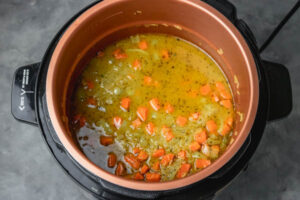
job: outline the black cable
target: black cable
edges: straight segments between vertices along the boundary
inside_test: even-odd
[[[300,0],[298,0],[298,1],[294,6],[284,18],[278,25],[270,35],[268,38],[263,44],[260,48],[259,51],[261,53],[267,48],[270,43],[275,37],[282,28],[292,16],[297,10],[300,6]]]

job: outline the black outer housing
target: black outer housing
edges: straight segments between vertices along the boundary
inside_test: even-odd
[[[290,81],[287,69],[282,65],[265,61],[261,61],[255,39],[252,33],[243,20],[237,19],[235,7],[226,0],[205,0],[205,2],[216,8],[232,22],[242,34],[247,42],[255,60],[259,79],[259,100],[258,109],[255,121],[248,137],[242,147],[230,161],[215,173],[205,179],[193,184],[178,189],[161,191],[142,191],[125,188],[108,182],[90,173],[82,167],[69,155],[60,142],[52,126],[47,107],[45,89],[48,66],[53,52],[61,36],[71,23],[82,13],[100,1],[96,1],[82,10],[67,22],[57,34],[49,46],[43,58],[41,63],[25,66],[35,72],[33,77],[37,79],[35,85],[35,104],[30,108],[35,112],[35,116],[27,116],[17,111],[15,103],[12,101],[12,113],[17,120],[33,124],[38,124],[45,140],[50,150],[54,157],[67,174],[76,182],[95,196],[100,199],[110,199],[114,200],[121,199],[170,199],[174,200],[179,199],[212,199],[215,193],[223,188],[246,167],[249,161],[256,149],[260,141],[267,121],[277,119],[288,115],[292,108],[292,102]],[[20,88],[20,84],[15,76],[13,83],[12,99],[17,98],[17,92]],[[279,95],[281,90],[285,92],[284,98]],[[27,120],[36,117],[37,121],[33,121]],[[33,100],[31,96],[29,101]],[[270,86],[276,85],[275,88]]]

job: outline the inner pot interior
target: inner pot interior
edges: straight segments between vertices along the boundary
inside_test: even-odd
[[[178,188],[200,180],[210,175],[226,163],[238,150],[245,140],[252,126],[256,113],[258,97],[258,84],[256,68],[250,51],[241,35],[233,25],[223,16],[214,9],[201,1],[159,0],[148,1],[144,0],[116,0],[112,1],[108,0],[98,4],[89,9],[73,22],[59,41],[51,59],[47,76],[46,90],[47,104],[52,124],[59,138],[70,155],[85,168],[94,174],[116,184],[130,188],[144,190],[161,190]],[[116,41],[138,33],[163,33],[173,35],[186,40],[198,46],[214,59],[224,73],[228,80],[232,90],[237,115],[234,130],[233,138],[225,153],[209,167],[195,174],[185,178],[167,182],[157,183],[150,183],[138,182],[118,177],[105,171],[87,159],[78,146],[76,140],[69,131],[67,113],[70,97],[75,85],[75,82],[88,62],[94,57],[99,50]]]

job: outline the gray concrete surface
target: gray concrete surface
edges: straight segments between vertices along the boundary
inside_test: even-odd
[[[38,128],[16,122],[10,114],[10,100],[11,80],[14,72],[17,67],[39,61],[42,57],[50,41],[65,21],[86,5],[93,1],[91,0],[0,0],[0,131],[0,200],[7,200],[44,200],[70,199],[74,200],[93,199],[90,195],[73,182],[59,167],[49,152],[41,136]],[[299,57],[300,49],[300,10],[291,20],[263,55],[263,57],[286,65],[290,71],[293,88],[293,95],[294,107],[290,116],[286,119],[268,124],[262,141],[256,153],[250,162],[248,170],[235,179],[228,187],[221,191],[216,199],[245,200],[274,200],[278,199],[289,200],[300,199],[300,152],[299,148],[300,136],[300,110],[299,106],[300,100],[300,61]],[[233,0],[238,10],[238,15],[248,23],[257,38],[260,45],[276,25],[296,0]]]

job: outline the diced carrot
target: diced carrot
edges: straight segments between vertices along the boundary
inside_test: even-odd
[[[189,147],[191,151],[195,151],[199,150],[201,146],[200,146],[198,142],[194,141],[196,142],[192,142]]]
[[[211,91],[211,88],[209,84],[207,84],[203,86],[200,88],[200,94],[204,96],[208,95]]]
[[[198,120],[200,116],[200,113],[198,112],[194,112],[196,113],[192,113],[191,116],[193,120]]]
[[[212,101],[217,102],[221,101],[220,100],[219,95],[215,92],[213,92],[211,96],[212,100]]]
[[[225,90],[226,90],[226,89],[223,83],[221,82],[216,82],[215,85],[216,87],[219,92]]]
[[[113,118],[113,123],[114,125],[118,130],[121,126],[123,121],[121,117],[117,116]]]
[[[143,151],[140,151],[140,152],[137,157],[138,160],[142,162],[143,161],[147,160],[148,159],[148,155],[147,152]]]
[[[211,147],[211,152],[210,156],[214,158],[217,158],[219,156],[220,148],[218,145],[214,145],[212,146]]]
[[[206,159],[196,159],[195,164],[196,168],[205,168],[211,164],[211,161]]]
[[[130,165],[131,165],[131,167],[135,169],[139,169],[140,165],[140,162],[133,154],[129,153],[124,156],[124,160]]]
[[[149,103],[154,110],[157,111],[160,109],[160,104],[158,99],[156,98],[154,98],[150,100]]]
[[[165,154],[165,150],[163,149],[157,149],[152,155],[153,157],[158,158],[164,155]]]
[[[230,109],[231,107],[232,109],[232,105],[231,100],[222,100],[221,99],[220,104],[226,108]]]
[[[109,168],[113,168],[115,166],[117,159],[116,155],[112,152],[111,151],[108,155],[108,159],[107,163]]]
[[[139,107],[138,106],[137,113],[138,116],[142,121],[146,121],[148,113],[148,109],[145,107],[141,107],[143,106]]]
[[[152,122],[149,122],[146,126],[145,128],[147,133],[150,135],[153,135],[154,133],[155,126],[154,125]]]
[[[152,165],[151,169],[155,171],[159,171],[160,169],[160,163],[161,162],[157,161]]]
[[[141,151],[139,147],[134,147],[132,151],[133,151],[134,154],[136,154],[140,152]]]
[[[231,128],[227,123],[226,123],[224,123],[222,132],[220,133],[224,136],[226,135],[230,132]]]
[[[174,112],[174,108],[173,107],[170,103],[166,103],[164,107],[164,109],[166,113],[170,113]]]
[[[161,175],[157,173],[151,173],[149,172],[145,174],[146,180],[146,181],[151,182],[159,182],[161,178]]]
[[[207,138],[206,131],[204,130],[200,130],[202,131],[197,132],[194,137],[195,141],[196,141],[200,144],[202,144],[206,142]]]
[[[162,132],[167,141],[168,142],[174,138],[174,137],[173,133],[171,129],[164,125],[162,128]]]
[[[126,97],[127,98],[123,98],[121,101],[121,103],[120,108],[124,111],[128,111],[130,106],[130,102],[131,102],[130,98]]]
[[[229,100],[227,99],[232,99],[232,98],[231,94],[227,91],[226,90],[222,90],[221,92],[220,90],[220,95],[222,99]]]
[[[88,89],[93,89],[94,87],[94,83],[90,81],[86,81],[86,82]]]
[[[225,123],[231,127],[233,126],[233,116],[232,118],[231,116],[227,118],[225,122]]]
[[[144,84],[148,86],[152,84],[153,79],[149,76],[144,76]]]
[[[116,60],[117,59],[121,59],[129,57],[127,55],[127,54],[120,49],[116,49],[113,53],[113,54]]]
[[[135,129],[141,126],[142,123],[138,117],[136,120],[132,121],[132,123],[131,127],[134,129]]]
[[[87,103],[90,105],[96,106],[97,104],[96,98],[95,100],[93,97],[91,97],[87,99]]]
[[[132,65],[134,70],[140,70],[141,68],[141,62],[137,59],[135,59]]]
[[[188,172],[190,171],[191,165],[187,163],[183,163],[185,164],[182,164],[176,175],[177,178],[185,178],[183,177],[187,176]]]
[[[160,86],[159,82],[155,80],[153,84],[155,87],[159,87]]]
[[[116,171],[115,169],[115,174],[118,176],[124,176],[126,173],[126,168],[124,163],[120,161],[117,163]]]
[[[97,57],[99,58],[104,56],[104,52],[100,50],[100,51],[97,52]]]
[[[217,130],[217,126],[214,120],[210,120],[206,122],[206,129],[211,133],[215,133]]]
[[[168,51],[164,49],[164,50],[161,51],[162,57],[162,58],[167,59],[169,58],[169,52]]]
[[[114,138],[111,136],[105,136],[101,135],[100,138],[100,144],[104,146],[106,146],[110,145],[114,143]]]
[[[147,41],[143,40],[138,43],[138,47],[143,50],[147,49],[148,47]]]
[[[167,155],[163,156],[161,161],[161,165],[166,166],[170,164],[172,164],[172,163],[174,159],[174,157],[175,155],[171,153],[168,154],[165,154]]]
[[[141,174],[144,174],[149,171],[149,168],[147,164],[144,164],[141,168],[140,170]]]
[[[138,180],[144,180],[144,176],[139,172],[137,172],[133,177],[133,179]]]
[[[177,125],[178,125],[182,127],[186,125],[185,124],[187,123],[187,118],[182,116],[178,116],[176,120]]]
[[[178,158],[185,160],[187,158],[186,155],[186,151],[185,150],[181,150],[178,154]]]

